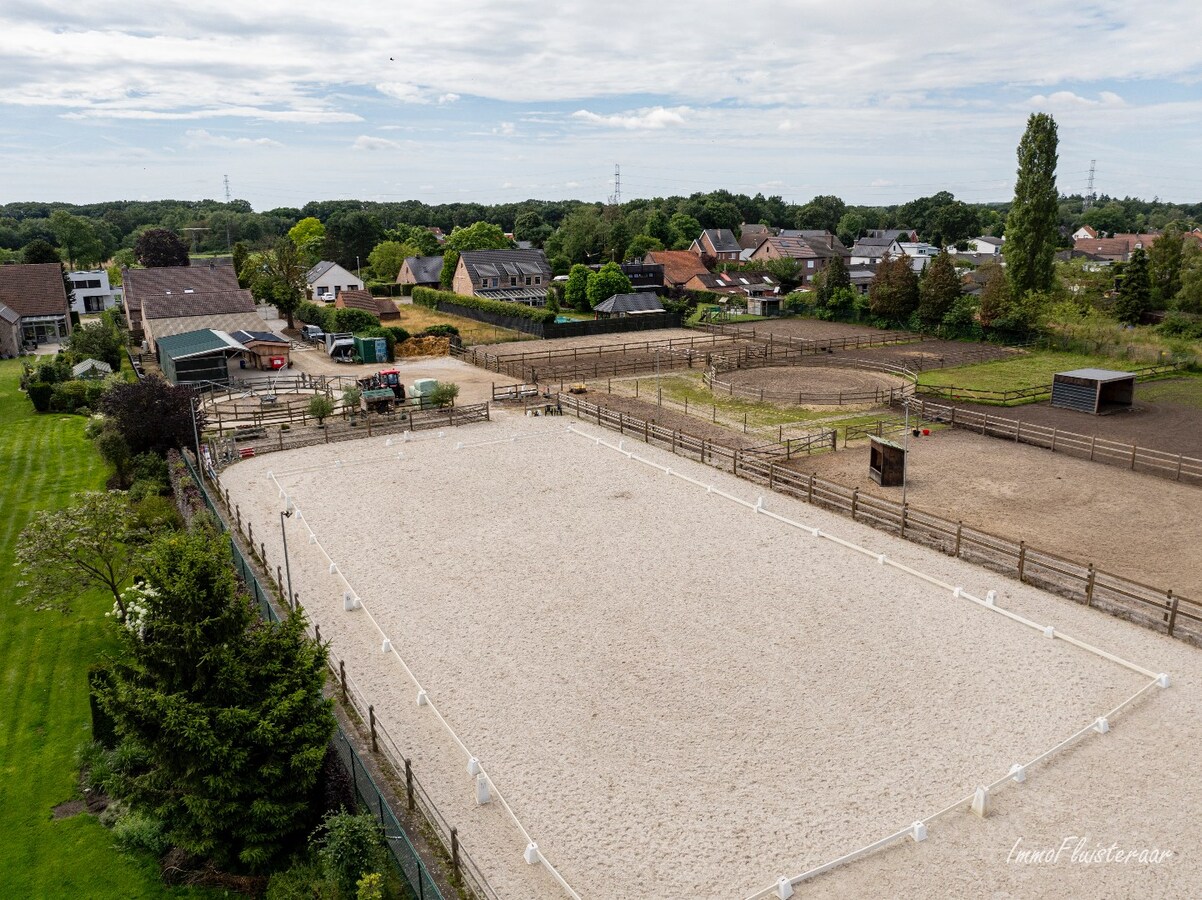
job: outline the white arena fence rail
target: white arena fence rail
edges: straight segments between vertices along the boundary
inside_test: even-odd
[[[426,707],[442,726],[452,741],[465,756],[468,774],[474,776],[477,803],[498,802],[524,841],[523,858],[530,865],[540,864],[571,900],[581,900],[580,896],[541,850],[479,758],[460,737],[439,710],[430,693],[417,677],[353,586],[322,544],[300,507],[294,503],[273,472],[268,471],[268,475],[278,490],[280,499],[286,506],[291,505],[296,523],[303,526],[308,536],[304,546],[312,547],[325,558],[329,573],[337,577],[344,585],[344,608],[348,611],[361,610],[381,636],[381,651],[389,654],[397,661],[415,688],[417,705]],[[463,449],[464,444],[458,443],[455,450]],[[339,460],[335,467],[342,466]]]
[[[1150,449],[1059,429],[991,415],[983,412],[935,402],[922,398],[912,398],[906,401],[912,410],[928,421],[942,422],[983,435],[1035,446],[1079,458],[1145,473],[1172,480],[1198,484],[1202,482],[1202,459]]]
[[[752,501],[734,495],[648,458],[640,456],[623,441],[613,444],[570,425],[567,431],[625,456],[632,461],[652,467],[747,509],[756,515],[765,515],[778,522],[872,559],[881,566],[889,566],[915,579],[1041,634],[1046,639],[1059,640],[1149,679],[1140,689],[1114,707],[1103,712],[1053,746],[1025,761],[1016,763],[1002,776],[955,800],[946,806],[895,831],[868,845],[792,877],[783,876],[770,886],[749,896],[747,900],[775,897],[784,899],[794,895],[793,887],[813,877],[872,853],[906,837],[924,841],[931,823],[957,810],[970,808],[980,816],[987,815],[991,795],[1007,784],[1025,782],[1029,770],[1092,733],[1107,734],[1114,717],[1154,687],[1167,689],[1172,681],[1167,673],[1152,670],[1060,631],[1051,625],[1037,622],[998,605],[993,590],[980,598],[935,576],[892,559],[885,554],[767,509],[763,495]]]
[[[343,701],[369,726],[373,752],[381,752],[393,770],[393,778],[405,785],[408,810],[422,816],[438,836],[451,863],[453,876],[479,900],[499,900],[498,896],[458,838],[458,832],[439,812],[413,771],[411,761],[398,750],[395,742],[374,714],[374,709],[346,669],[343,659],[336,666],[331,652],[328,657],[329,670],[341,687]],[[402,820],[389,797],[378,785],[342,727],[337,725],[333,745],[352,780],[356,796],[365,809],[377,817],[388,839],[387,844],[395,864],[418,900],[443,900],[443,894],[405,832]],[[181,454],[192,478],[199,487],[206,506],[229,536],[235,571],[248,589],[262,618],[274,624],[281,621],[275,602],[286,597],[282,576],[277,576],[278,591],[265,587],[256,570],[256,566],[240,547],[238,538],[247,538],[252,553],[267,567],[263,548],[255,553],[252,532],[248,535],[241,531],[240,514],[236,526],[227,500],[225,513],[214,501],[207,487],[198,474],[189,455]],[[306,622],[306,632],[319,643],[323,643],[319,625]],[[295,593],[290,603],[303,610]],[[327,648],[333,649],[333,641],[325,641]]]
[[[1202,646],[1202,604],[1168,590],[1128,579],[1084,563],[970,526],[911,506],[873,495],[797,470],[798,460],[787,466],[782,459],[729,447],[602,407],[571,394],[560,394],[559,401],[565,411],[583,420],[733,473],[775,491],[826,508],[920,544],[975,563],[1198,646]]]

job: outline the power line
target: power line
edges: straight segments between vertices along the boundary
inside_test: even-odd
[[[1094,179],[1095,175],[1096,159],[1092,159],[1090,165],[1087,188],[1083,203],[1082,212],[1087,211],[1093,204],[1095,200],[1094,189]]]

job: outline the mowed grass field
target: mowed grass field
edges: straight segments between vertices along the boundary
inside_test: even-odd
[[[951,368],[925,371],[919,377],[920,384],[998,391],[1017,390],[1051,384],[1055,373],[1084,368],[1099,368],[1123,371],[1130,371],[1145,366],[1147,362],[1122,360],[1103,356],[1052,351],[1035,351],[1024,355],[998,361]]]
[[[106,468],[84,434],[85,419],[76,416],[38,415],[18,388],[20,363],[0,360],[0,588],[0,880],[0,895],[7,898],[85,898],[213,897],[218,893],[166,889],[161,885],[154,860],[128,857],[114,849],[111,833],[89,814],[53,821],[52,807],[77,795],[76,749],[91,738],[86,669],[116,644],[102,617],[112,603],[96,593],[78,602],[71,616],[15,604],[21,574],[12,566],[18,534],[36,510],[67,506],[75,492],[104,488]]]

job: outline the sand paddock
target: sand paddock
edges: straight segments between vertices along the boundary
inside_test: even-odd
[[[280,497],[270,469],[361,598],[366,610],[343,612],[342,586],[296,516],[289,523],[292,576],[298,594],[446,815],[501,897],[563,897],[544,869],[523,864],[524,840],[494,803],[477,808],[465,756],[415,698],[416,688],[365,613],[370,612],[465,744],[481,761],[541,850],[583,897],[739,897],[862,846],[935,811],[1060,741],[1143,686],[1147,678],[1006,619],[869,558],[781,523],[567,431],[570,419],[511,419],[386,447],[382,438],[280,453],[234,465],[222,479],[277,561]],[[1049,895],[1068,888],[1055,866],[1036,871],[1006,864],[1016,827],[1033,837],[1080,794],[1089,795],[1099,765],[1110,776],[1155,752],[1163,766],[1177,750],[1185,777],[1138,780],[1171,822],[1163,835],[1137,807],[1124,779],[1073,828],[1132,826],[1171,849],[1192,851],[1199,777],[1181,752],[1199,739],[1196,650],[782,497],[768,496],[768,509],[854,540],[978,595],[997,588],[1000,603],[1176,677],[1174,689],[1150,692],[1116,719],[1110,735],[1091,735],[997,796],[1005,814],[982,821],[960,811],[932,826],[930,841],[896,847],[798,890],[943,895],[963,882],[961,856],[972,858],[974,884]],[[640,455],[751,502],[762,490],[710,469],[628,441]],[[1144,870],[1099,868],[1074,877],[1076,889],[1137,891],[1155,884]],[[1199,885],[1197,861],[1179,855],[1169,874]]]

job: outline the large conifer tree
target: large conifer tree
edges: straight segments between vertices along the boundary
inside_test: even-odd
[[[1032,291],[1050,291],[1054,281],[1054,257],[1057,240],[1058,214],[1058,197],[1055,179],[1058,140],[1056,123],[1049,114],[1035,113],[1029,117],[1027,127],[1017,150],[1019,164],[1014,199],[1006,222],[1004,250],[1007,275],[1013,297],[1021,297]]]

